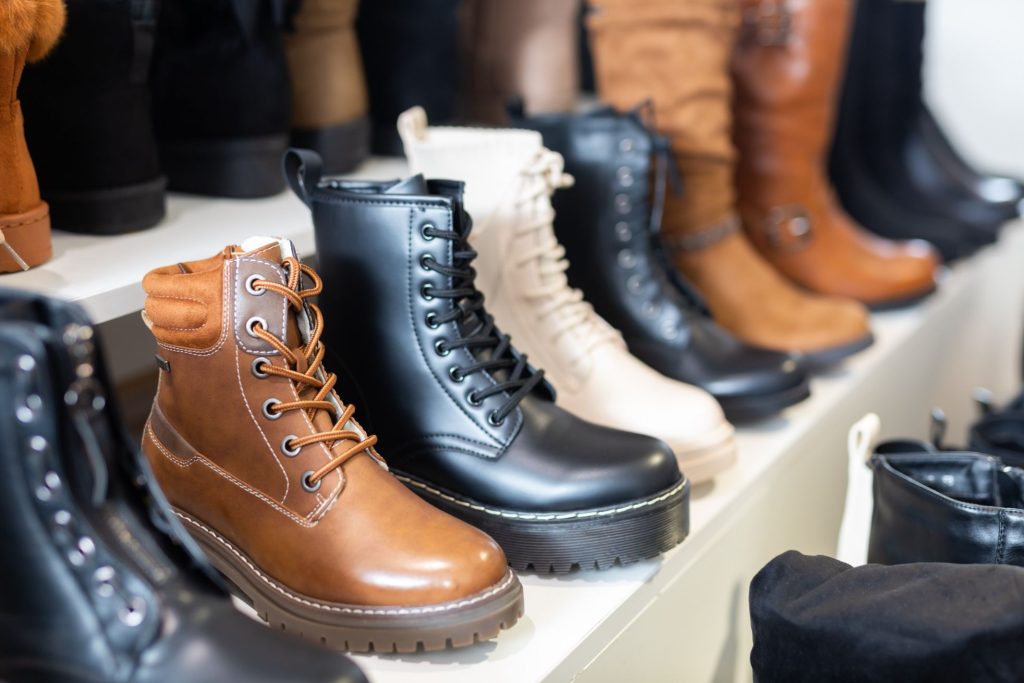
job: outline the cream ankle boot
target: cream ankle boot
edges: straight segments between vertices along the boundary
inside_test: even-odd
[[[568,264],[552,228],[554,213],[549,199],[556,189],[573,181],[564,171],[562,156],[543,147],[540,134],[530,130],[427,127],[426,113],[418,106],[400,115],[399,129],[412,170],[434,177],[466,180],[465,204],[474,222],[471,240],[479,255],[476,260],[477,282],[498,325],[512,336],[518,348],[527,353],[558,389],[557,403],[591,422],[661,438],[673,448],[685,474],[694,482],[706,481],[736,461],[733,431],[715,400],[702,389],[664,377],[629,354],[619,333],[595,313],[580,291],[570,288],[565,274]]]

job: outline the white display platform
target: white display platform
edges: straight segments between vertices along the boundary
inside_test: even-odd
[[[924,435],[930,406],[944,404],[956,429],[968,419],[969,391],[977,384],[988,384],[1002,397],[1017,389],[1016,360],[1019,350],[1024,281],[1024,232],[1019,224],[1008,231],[1002,243],[952,270],[936,295],[913,309],[874,316],[877,344],[830,375],[814,379],[813,398],[776,419],[739,431],[740,463],[710,486],[693,491],[691,537],[663,558],[613,570],[558,577],[524,576],[527,615],[497,641],[458,651],[411,656],[364,655],[355,657],[375,683],[427,683],[563,681],[746,681],[751,677],[747,662],[751,640],[746,601],[750,578],[773,556],[792,547],[808,553],[835,554],[847,482],[845,440],[847,427],[868,410],[881,414],[887,434]],[[313,250],[309,211],[289,193],[265,200],[236,201],[170,197],[168,220],[153,230],[111,238],[56,235],[56,259],[35,271],[2,277],[0,284],[35,289],[81,302],[98,321],[130,320],[140,332],[117,337],[112,345],[149,349],[152,343],[134,314],[142,306],[141,276],[151,267],[212,255],[225,245],[255,234],[277,234],[293,239],[304,256]],[[405,171],[402,160],[375,160],[362,168],[359,177],[398,177]],[[850,514],[863,518],[871,503],[863,500]]]

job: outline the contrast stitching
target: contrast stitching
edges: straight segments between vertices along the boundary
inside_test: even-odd
[[[215,354],[224,344],[228,336],[227,322],[228,318],[227,311],[227,307],[222,303],[227,302],[229,277],[229,269],[226,265],[223,269],[222,281],[222,300],[221,333],[217,342],[213,346],[208,349],[202,350],[195,350],[176,345],[168,344],[158,341],[158,348],[166,350],[185,354],[200,357],[210,356]]]
[[[239,293],[244,285],[239,277],[241,268],[237,265],[246,262],[269,266],[280,279],[279,284],[288,285],[281,267],[265,259],[247,258],[236,258],[236,265],[236,280],[232,299],[233,305],[233,311],[234,331],[237,344],[248,353],[262,355],[278,355],[279,351],[273,350],[251,349],[245,345],[242,339],[242,330],[239,317]],[[288,298],[282,297],[281,333],[279,339],[286,339],[287,335],[288,303]],[[272,334],[271,330],[266,330]]]
[[[1005,563],[1005,550],[1006,526],[1006,518],[1003,512],[1002,511],[997,515],[999,531],[996,553],[996,563],[1001,564]]]
[[[176,515],[184,521],[204,531],[249,568],[262,582],[282,595],[292,600],[313,608],[331,612],[361,615],[408,615],[427,614],[451,611],[479,603],[504,590],[515,581],[515,576],[511,571],[507,571],[504,579],[494,586],[482,592],[461,600],[445,603],[420,607],[395,608],[347,607],[326,604],[305,598],[286,589],[264,573],[231,543],[214,531],[200,522],[181,512],[175,511]]]
[[[411,478],[394,473],[394,476],[408,485],[424,490],[447,501],[469,509],[484,512],[490,515],[506,518],[543,522],[601,517],[648,507],[673,497],[686,487],[688,483],[685,479],[668,491],[655,497],[629,504],[621,507],[546,514],[530,513],[524,513],[492,508],[452,496]]]
[[[286,516],[301,526],[308,528],[316,526],[319,520],[310,522],[280,505],[259,491],[249,486],[204,457],[198,454],[187,459],[172,454],[156,436],[151,424],[147,423],[146,432],[153,443],[168,460],[177,466],[184,469],[197,462],[205,466],[231,483],[259,499]]]
[[[274,448],[271,445],[255,416],[248,401],[244,388],[242,384],[239,366],[240,360],[241,361],[237,347],[235,350],[235,367],[237,380],[241,397],[249,415],[254,425],[271,454],[274,461],[278,466],[284,478],[285,490],[282,498],[282,502],[286,501],[290,488],[290,484],[287,472],[284,467]]]

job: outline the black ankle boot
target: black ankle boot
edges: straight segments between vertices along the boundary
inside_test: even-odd
[[[284,47],[285,0],[165,0],[162,4],[153,68],[154,120],[162,159],[170,190],[206,195],[246,198],[274,195],[284,189],[279,162],[287,146],[290,123],[290,92]]]
[[[403,156],[403,146],[396,129],[396,121],[401,113],[416,105],[423,106],[431,120],[439,123],[450,122],[455,116],[458,89],[458,16],[459,0],[374,0],[360,3],[357,25],[358,37],[366,75],[372,130],[371,152],[382,155]]]
[[[839,196],[852,215],[871,230],[890,238],[924,238],[937,246],[947,260],[959,258],[996,239],[1000,226],[1009,218],[1005,210],[982,201],[949,183],[925,150],[921,140],[919,124],[924,110],[921,85],[922,45],[924,34],[924,4],[889,0],[865,0],[858,4],[830,167]]]
[[[146,462],[124,436],[95,335],[80,307],[5,289],[0,292],[0,399],[7,408],[0,415],[0,533],[5,542],[0,565],[5,587],[0,593],[0,612],[6,625],[0,644],[0,679],[10,683],[166,682],[217,683],[228,681],[333,683],[366,681],[353,663],[340,655],[268,629],[237,612],[208,569],[205,559],[173,515],[153,480]]]
[[[161,172],[152,127],[148,80],[157,8],[155,0],[66,0],[68,19],[64,36],[49,57],[25,70],[19,91],[25,118],[25,131],[43,197],[49,203],[54,229],[109,235],[137,230],[157,224],[165,214],[165,180]]]
[[[576,179],[572,187],[556,192],[552,201],[556,216],[554,224],[559,242],[566,248],[571,286],[581,289],[598,314],[622,333],[631,353],[664,375],[702,387],[718,399],[730,421],[762,418],[810,396],[807,375],[785,354],[748,346],[717,325],[700,303],[699,297],[671,267],[659,242],[660,209],[650,206],[652,193],[656,204],[665,191],[668,169],[667,142],[649,131],[638,112],[619,114],[607,108],[584,115],[550,114],[523,119],[521,109],[511,108],[512,125],[541,131],[545,146],[564,155],[566,171]]]
[[[314,153],[291,151],[285,166],[292,188],[312,208],[318,256],[325,283],[320,303],[328,323],[324,339],[344,392],[361,406],[363,426],[379,435],[393,473],[427,501],[487,532],[503,547],[513,568],[558,572],[606,567],[657,555],[680,543],[688,531],[689,482],[680,474],[673,452],[660,440],[590,424],[555,406],[552,388],[495,326],[474,283],[473,252],[467,241],[471,221],[462,209],[462,183],[451,181],[426,181],[420,176],[388,184],[320,179],[319,159]]]
[[[912,441],[891,441],[878,445],[872,457],[874,507],[870,534],[868,562],[883,564],[900,564],[912,562],[938,562],[1024,565],[1024,470],[1007,466],[996,457],[968,452],[940,451],[930,444]]]

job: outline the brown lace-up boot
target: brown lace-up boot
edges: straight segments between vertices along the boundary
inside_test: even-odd
[[[740,213],[746,233],[764,257],[797,284],[815,292],[851,297],[879,309],[912,302],[934,290],[938,256],[926,242],[895,242],[873,236],[854,223],[836,203],[824,168],[834,122],[838,83],[841,76],[851,20],[853,0],[816,0],[807,3],[788,0],[743,0],[744,25],[732,63],[736,91],[734,136],[739,152],[737,179]]]
[[[851,300],[816,296],[799,291],[761,257],[744,236],[737,216],[733,182],[735,151],[731,142],[731,92],[729,61],[739,25],[740,10],[736,0],[593,0],[589,22],[599,95],[622,111],[650,98],[654,103],[657,127],[670,138],[675,159],[683,177],[684,194],[667,196],[662,230],[676,266],[701,291],[717,321],[747,342],[769,348],[801,352],[814,364],[830,364],[872,343],[865,307]]]
[[[271,625],[342,649],[409,652],[467,645],[496,636],[500,628],[511,626],[522,613],[522,589],[500,549],[488,536],[425,503],[393,477],[374,448],[376,440],[353,420],[354,406],[344,404],[332,389],[337,378],[323,367],[322,314],[310,300],[322,290],[316,273],[298,261],[290,241],[258,238],[242,247],[229,247],[213,258],[156,269],[145,276],[145,317],[159,345],[160,385],[143,440],[144,450],[172,506],[216,566]]]
[[[64,26],[65,10],[62,0],[6,0],[0,4],[0,273],[24,270],[47,261],[52,255],[49,208],[41,199],[36,175],[25,139],[21,106],[17,98],[17,89],[26,61],[32,62],[43,58],[57,41]]]

